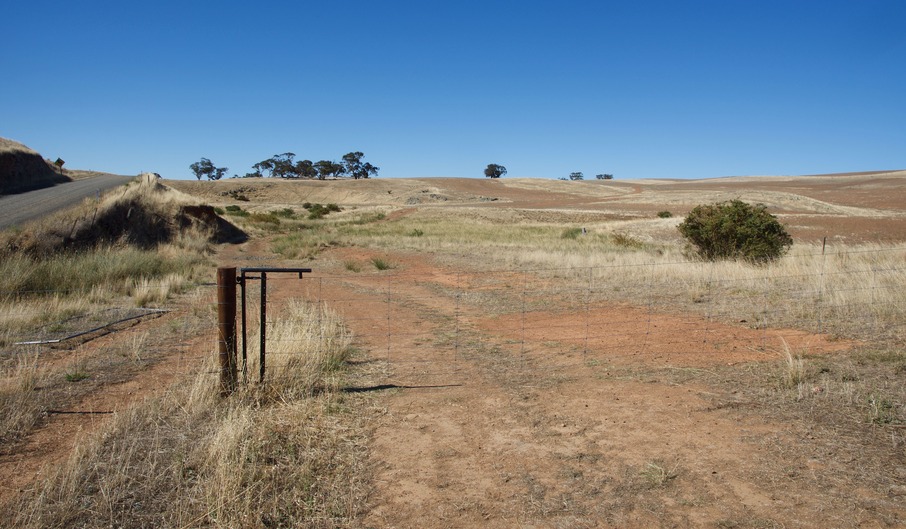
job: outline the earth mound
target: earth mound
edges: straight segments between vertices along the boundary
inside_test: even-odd
[[[87,201],[79,208],[48,218],[33,226],[12,235],[3,245],[6,252],[22,252],[37,256],[47,256],[62,251],[72,251],[104,245],[127,245],[148,250],[162,244],[177,243],[191,237],[217,243],[245,241],[247,237],[240,229],[217,215],[212,207],[195,203],[186,195],[161,184],[152,172],[142,175],[122,192],[112,193],[98,202]]]
[[[56,184],[71,181],[65,176],[37,152],[17,142],[4,138],[0,138],[0,195],[18,193],[51,186]]]

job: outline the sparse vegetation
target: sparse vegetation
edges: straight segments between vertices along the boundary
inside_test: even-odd
[[[285,208],[280,210],[273,212],[274,215],[280,218],[287,219],[293,219],[295,216],[295,211],[291,208]]]
[[[331,203],[326,205],[306,203],[302,205],[309,213],[308,218],[311,220],[315,220],[320,219],[332,212],[339,212],[343,210],[336,204]]]
[[[561,238],[566,239],[577,239],[582,233],[582,228],[571,227],[573,228],[568,228],[563,231]]]
[[[611,233],[610,238],[613,244],[618,247],[634,249],[640,249],[644,247],[644,243],[633,237],[622,233]]]
[[[649,461],[645,466],[641,473],[646,482],[649,487],[654,488],[664,487],[672,480],[678,476],[677,465],[670,466],[661,461]]]
[[[225,213],[229,215],[240,217],[246,217],[250,214],[237,205],[227,205],[225,208]]]
[[[74,371],[72,372],[66,373],[65,378],[68,382],[78,382],[89,378],[91,376],[85,372],[79,371]]]

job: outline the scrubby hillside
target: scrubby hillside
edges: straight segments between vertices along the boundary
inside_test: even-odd
[[[88,200],[79,207],[53,215],[24,229],[8,234],[0,244],[0,252],[21,252],[35,256],[48,255],[64,250],[76,250],[106,245],[125,245],[146,249],[188,237],[214,242],[242,241],[245,237],[243,232],[218,216],[210,206],[200,205],[191,197],[160,184],[153,174],[145,174],[123,191],[109,194],[99,201]]]
[[[50,186],[55,184],[69,181],[69,178],[61,174],[38,153],[20,143],[0,137],[0,195],[22,192]]]

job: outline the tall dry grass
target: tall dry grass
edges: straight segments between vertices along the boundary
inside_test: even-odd
[[[89,199],[76,207],[56,213],[17,229],[0,232],[0,347],[4,347],[40,326],[65,320],[78,313],[87,313],[111,306],[161,304],[173,296],[181,293],[207,275],[207,255],[211,249],[211,227],[179,217],[182,207],[192,201],[187,196],[159,185],[154,178],[141,178],[124,188],[109,192],[99,200]],[[150,226],[145,223],[146,218],[155,218],[160,225]]]
[[[366,474],[362,457],[364,437],[356,418],[345,409],[342,395],[332,391],[348,350],[349,336],[335,315],[321,307],[293,303],[277,317],[282,323],[274,329],[267,384],[248,384],[226,400],[218,397],[216,370],[209,364],[190,380],[176,381],[165,394],[117,414],[102,430],[81,441],[69,461],[53,469],[4,514],[16,527],[350,527],[364,506]]]
[[[47,374],[39,367],[37,354],[25,353],[17,354],[0,368],[0,443],[6,444],[14,441],[33,427],[38,420],[43,410],[43,404],[40,399],[36,397],[35,390],[46,380]]]

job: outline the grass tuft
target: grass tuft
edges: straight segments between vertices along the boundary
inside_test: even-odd
[[[388,261],[382,258],[377,257],[373,257],[370,261],[377,270],[383,271],[388,270],[395,267]]]

